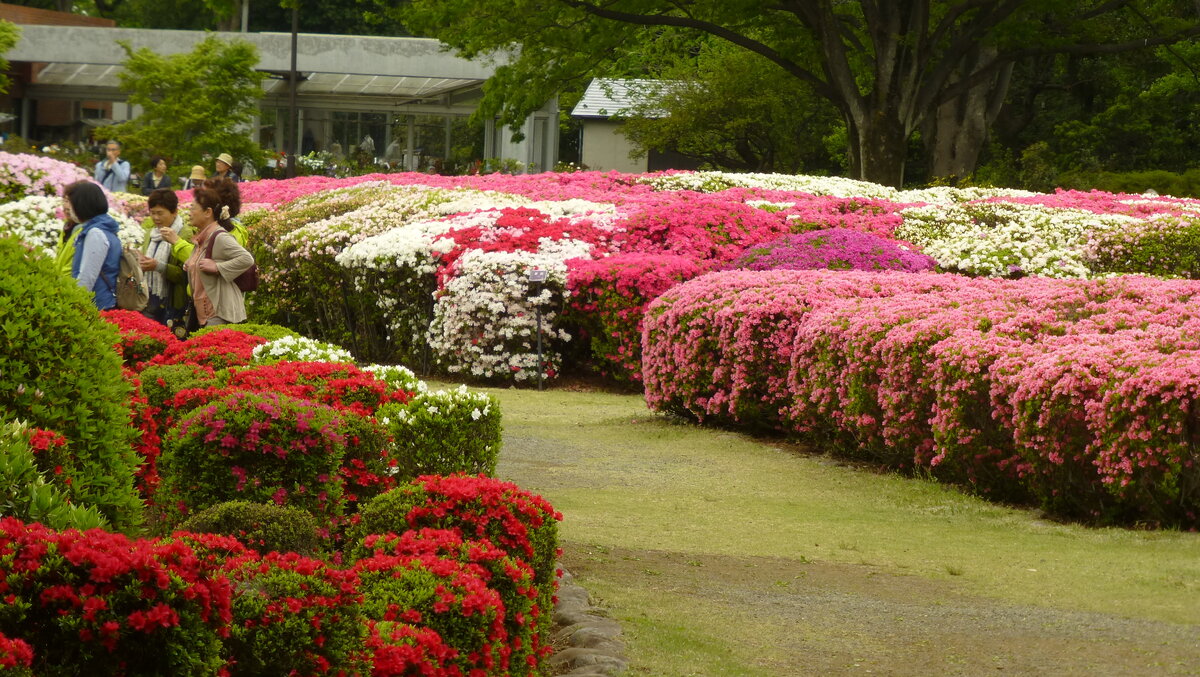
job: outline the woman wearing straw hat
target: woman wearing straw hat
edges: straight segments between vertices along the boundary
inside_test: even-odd
[[[228,153],[221,153],[217,158],[215,162],[215,167],[216,171],[212,178],[227,178],[236,183],[240,181],[240,177],[232,170],[233,162],[233,157]]]
[[[183,190],[191,190],[200,187],[206,178],[206,171],[202,165],[196,165],[192,167],[189,177],[184,181]]]

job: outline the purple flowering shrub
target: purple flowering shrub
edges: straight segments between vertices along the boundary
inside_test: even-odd
[[[931,258],[902,243],[875,235],[845,228],[831,228],[787,235],[749,248],[731,265],[730,269],[767,270],[801,270],[814,269],[875,271],[894,270],[909,272],[930,271],[936,269],[936,262]]]

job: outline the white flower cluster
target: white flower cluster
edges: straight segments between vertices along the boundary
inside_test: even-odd
[[[31,246],[37,247],[52,256],[58,245],[63,225],[60,212],[63,198],[55,197],[31,196],[20,200],[0,205],[0,235],[15,235]]]
[[[1061,278],[1084,278],[1090,275],[1086,253],[1086,245],[1090,233],[1126,227],[1138,219],[1129,216],[999,202],[977,202],[943,206],[914,207],[902,210],[904,222],[896,231],[896,236],[914,243],[946,269],[976,275],[1001,277],[1023,275],[1037,275]]]
[[[568,333],[555,327],[555,298],[564,292],[567,268],[562,253],[496,252],[469,250],[459,259],[458,273],[439,293],[427,339],[436,356],[452,373],[465,372],[477,377],[510,377],[520,381],[537,377],[539,367],[536,350],[537,332],[537,310],[541,310],[543,377],[552,377],[561,361],[561,354],[554,349],[556,343],[572,339]],[[528,276],[530,269],[546,270],[548,277],[546,283],[530,283]],[[534,285],[541,287],[534,296]]]
[[[895,189],[877,184],[841,177],[826,177],[799,175],[742,173],[727,173],[712,171],[645,175],[638,178],[638,182],[650,185],[659,191],[690,190],[700,192],[714,192],[736,187],[808,193],[814,195],[894,199],[897,193]]]
[[[118,222],[119,225],[118,236],[123,248],[136,249],[140,249],[146,236],[146,232],[142,225],[122,212],[115,210],[110,210],[108,215]]]
[[[433,205],[437,204],[444,191],[405,187],[389,187],[388,191],[378,200],[344,213],[305,225],[282,236],[275,249],[303,258],[311,258],[317,255],[336,256],[346,248],[367,238],[403,226],[411,219],[427,217]]]
[[[424,417],[435,417],[443,419],[476,421],[490,414],[494,403],[494,399],[485,393],[469,390],[465,384],[454,389],[430,391],[426,390],[418,393],[403,406],[388,407],[389,415],[380,418],[380,422],[386,426],[394,424],[402,426],[414,425]]]
[[[255,347],[252,353],[252,363],[257,364],[269,364],[284,361],[305,361],[309,362],[354,363],[354,357],[350,352],[336,345],[322,342],[306,337],[286,336]]]
[[[418,393],[428,392],[428,385],[416,376],[414,372],[406,367],[395,365],[384,365],[374,364],[362,367],[362,371],[372,372],[376,377],[387,384],[393,390],[403,390]]]

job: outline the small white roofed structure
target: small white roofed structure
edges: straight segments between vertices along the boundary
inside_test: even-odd
[[[630,157],[638,150],[621,131],[624,119],[636,113],[652,117],[666,117],[669,113],[653,104],[656,99],[676,84],[676,82],[646,79],[616,79],[596,78],[590,82],[579,102],[572,108],[571,115],[581,120],[580,156],[582,165],[595,170],[614,170],[631,173],[638,173],[666,168],[693,168],[672,155],[668,156],[652,150],[638,157]]]

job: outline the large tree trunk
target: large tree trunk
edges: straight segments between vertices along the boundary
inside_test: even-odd
[[[902,187],[903,181],[909,133],[901,123],[880,111],[872,113],[867,119],[856,121],[848,120],[850,164],[851,176],[863,180],[898,188]]]
[[[940,104],[931,116],[925,119],[923,129],[925,148],[929,157],[931,178],[943,178],[962,179],[974,173],[980,155],[988,140],[990,126],[998,117],[1008,91],[1012,70],[1010,64],[998,72],[995,78],[985,81]],[[995,57],[992,53],[977,55],[977,59]]]

